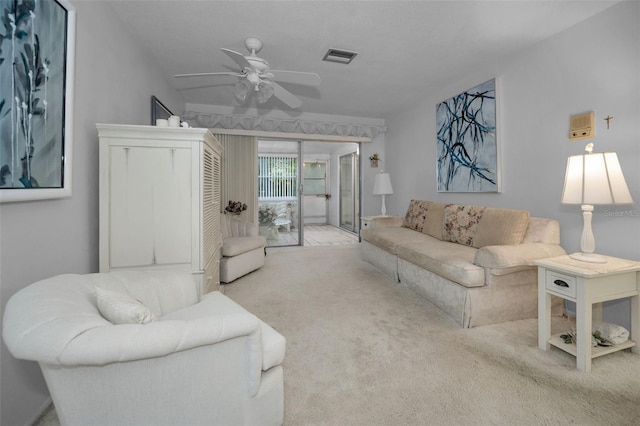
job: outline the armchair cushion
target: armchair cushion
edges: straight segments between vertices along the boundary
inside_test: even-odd
[[[230,215],[221,215],[221,230],[223,238],[224,239],[232,237],[254,237],[259,235],[258,225]]]
[[[243,307],[228,298],[219,292],[212,292],[203,296],[200,303],[188,307],[179,311],[176,311],[162,317],[162,321],[169,320],[187,320],[194,321],[214,315],[223,316],[231,316],[248,313]],[[286,338],[280,334],[267,324],[258,319],[259,326],[261,333],[262,358],[261,360],[262,370],[265,371],[277,365],[281,364],[285,357],[286,345]]]
[[[127,294],[104,289],[99,287],[95,288],[96,301],[100,314],[106,319],[114,324],[145,324],[156,320],[155,315],[145,306],[140,301],[135,299]]]
[[[223,240],[222,255],[226,257],[236,256],[243,253],[259,248],[262,248],[266,245],[264,236],[254,236],[252,237],[230,237]]]

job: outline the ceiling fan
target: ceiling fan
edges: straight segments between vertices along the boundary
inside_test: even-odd
[[[222,75],[238,76],[239,80],[234,86],[233,92],[235,98],[240,102],[244,102],[251,92],[255,93],[258,103],[265,103],[272,95],[279,99],[291,108],[297,108],[303,104],[297,97],[275,81],[315,87],[320,86],[320,77],[315,73],[279,70],[271,70],[268,62],[255,55],[262,49],[263,43],[259,38],[250,37],[245,40],[245,46],[251,53],[246,56],[233,50],[222,48],[221,50],[228,56],[240,67],[241,71],[237,72],[219,72],[180,74],[173,76],[178,78],[187,77]]]

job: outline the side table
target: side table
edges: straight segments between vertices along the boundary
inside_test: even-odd
[[[376,219],[382,218],[385,217],[389,217],[387,216],[363,216],[365,217],[361,217],[361,229],[368,229],[375,228],[375,223]]]
[[[607,263],[592,263],[577,261],[566,255],[552,258],[538,260],[534,262],[538,267],[538,345],[541,350],[548,350],[552,345],[575,356],[578,370],[587,372],[591,371],[591,362],[593,358],[629,348],[635,353],[640,353],[640,347],[635,345],[640,337],[640,262],[605,256]],[[631,321],[630,340],[621,344],[605,347],[591,347],[593,304],[627,297],[631,297]],[[551,336],[551,295],[575,302],[576,306],[576,336],[577,344],[565,344],[559,334]]]
[[[360,218],[360,225],[361,229],[365,229],[393,227],[401,226],[404,220],[404,217],[386,215],[384,216],[381,215],[377,216],[364,216]]]

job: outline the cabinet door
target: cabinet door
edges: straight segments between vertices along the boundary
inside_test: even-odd
[[[182,148],[115,147],[111,147],[110,176],[110,205],[111,231],[110,252],[111,268],[143,266],[161,264],[190,263],[191,225],[191,150]]]
[[[220,181],[220,157],[207,145],[205,145],[203,155],[203,210],[202,214],[203,218],[203,262],[206,266],[210,262],[221,243],[220,222],[220,192],[221,188]]]

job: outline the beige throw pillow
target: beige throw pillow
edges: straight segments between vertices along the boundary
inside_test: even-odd
[[[497,208],[486,208],[479,223],[477,232],[472,245],[477,248],[494,245],[510,245],[521,244],[526,233],[529,222],[529,212],[524,210],[507,209]]]
[[[103,317],[114,324],[145,324],[156,320],[155,315],[145,306],[139,301],[126,294],[97,287],[96,286],[95,292],[98,309]]]
[[[443,230],[444,212],[445,204],[441,203],[437,203],[431,202],[429,208],[429,212],[424,223],[423,230],[422,232],[440,240],[444,239],[443,238]]]
[[[470,246],[474,246],[474,241],[479,224],[484,212],[485,207],[481,206],[465,205],[450,204],[445,206],[444,213],[443,240],[465,245]]]
[[[411,200],[406,214],[405,219],[403,226],[422,233],[425,220],[428,215],[430,203],[429,201],[419,200]]]

